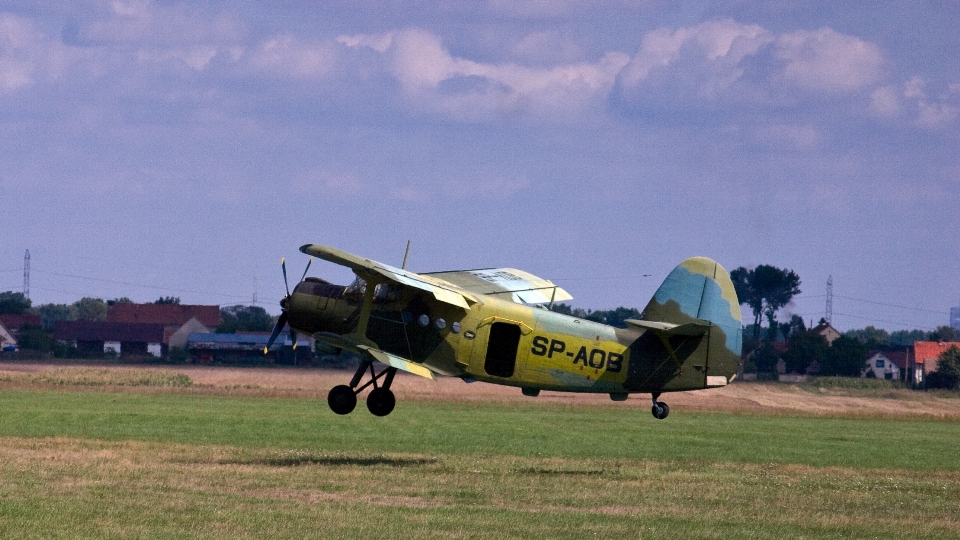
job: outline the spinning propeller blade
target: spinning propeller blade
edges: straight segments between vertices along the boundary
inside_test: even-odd
[[[264,354],[267,354],[269,349],[274,343],[277,338],[285,325],[287,324],[287,320],[288,316],[285,310],[280,315],[269,339],[264,349]]]
[[[312,263],[313,257],[311,256],[307,264],[300,281],[303,281],[305,278],[310,266]]]
[[[286,266],[285,262],[285,258],[282,258],[281,261],[282,272],[283,274],[286,293],[286,296],[289,297],[290,295],[288,284]]]
[[[288,318],[288,314],[285,307],[286,303],[291,296],[289,289],[285,257],[281,259],[281,267],[283,275],[286,294],[285,300],[281,302],[282,311],[273,330],[268,342],[264,348],[264,355],[268,354],[269,349],[274,343],[285,326],[287,326]],[[290,328],[290,335],[294,351],[297,347],[297,334]],[[311,257],[307,264],[300,281],[303,281],[308,271],[314,257]]]

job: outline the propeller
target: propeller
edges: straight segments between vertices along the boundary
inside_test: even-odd
[[[285,326],[287,326],[288,318],[287,308],[291,295],[289,290],[285,258],[281,258],[281,267],[285,286],[286,296],[280,303],[282,310],[269,339],[264,349],[264,355],[268,353],[269,349],[274,343]],[[297,347],[297,337],[295,332],[291,327],[290,335],[293,345],[295,351]],[[303,281],[309,268],[312,263],[313,257],[311,257],[307,264],[300,281]]]

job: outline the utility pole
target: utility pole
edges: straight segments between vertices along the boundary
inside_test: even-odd
[[[257,285],[258,285],[256,276],[255,278],[254,276],[253,283],[253,287],[252,306],[256,306],[258,301],[257,290]]]
[[[829,275],[827,281],[826,298],[825,319],[828,324],[832,324],[833,300],[833,282],[832,275]]]
[[[23,283],[23,293],[25,298],[29,300],[30,296],[29,286],[30,278],[30,254],[29,250],[26,250],[24,258]]]

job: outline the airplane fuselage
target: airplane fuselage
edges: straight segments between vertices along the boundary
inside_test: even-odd
[[[313,277],[298,284],[286,305],[290,327],[322,339],[324,335],[338,335],[412,361],[442,375],[524,388],[525,393],[535,394],[540,390],[606,393],[613,399],[626,399],[628,393],[686,390],[725,385],[735,375],[740,358],[723,353],[724,335],[671,336],[668,340],[640,327],[618,328],[488,296],[481,297],[467,309],[441,301],[419,289],[375,280],[359,281],[350,287],[333,285]]]

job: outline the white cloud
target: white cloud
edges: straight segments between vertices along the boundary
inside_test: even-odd
[[[306,42],[290,35],[284,35],[271,38],[259,44],[248,52],[248,60],[251,66],[259,71],[275,75],[288,76],[298,78],[314,78],[323,76],[330,72],[336,61],[336,55],[335,44],[328,42]]]
[[[142,48],[154,48],[164,46],[183,47],[189,44],[234,43],[244,38],[249,32],[247,25],[235,16],[224,12],[216,13],[206,12],[193,3],[167,4],[141,0],[112,1],[109,11],[103,12],[98,19],[89,21],[78,30],[78,36],[87,41],[95,43],[121,43]]]
[[[773,105],[826,95],[851,95],[874,86],[883,79],[883,57],[877,45],[825,28],[814,32],[800,31],[778,35],[758,25],[747,25],[726,19],[673,30],[662,28],[646,33],[640,48],[619,78],[619,92],[625,102],[643,107],[677,107],[697,109],[727,103]]]
[[[784,34],[777,39],[776,48],[776,58],[784,63],[782,70],[784,77],[801,87],[819,91],[842,93],[854,91],[870,86],[879,81],[883,75],[882,69],[883,59],[879,46],[852,36],[841,34],[829,28],[823,28],[814,32],[800,31]]]
[[[762,47],[773,41],[773,35],[757,25],[742,25],[730,20],[706,22],[695,27],[677,29],[672,32],[665,28],[654,30],[644,36],[639,50],[621,75],[621,83],[627,87],[633,87],[649,77],[654,70],[666,70],[686,57],[694,59],[703,76],[701,89],[706,92],[728,86],[743,74],[743,69],[739,64],[747,56],[754,55]]]
[[[594,63],[585,62],[557,65],[552,67],[534,68],[511,63],[484,63],[453,56],[435,35],[418,28],[379,35],[346,36],[338,38],[339,42],[351,47],[368,47],[381,52],[387,58],[390,71],[400,84],[406,96],[428,109],[465,120],[482,120],[498,114],[532,113],[555,116],[576,116],[585,109],[604,100],[621,68],[627,63],[628,57],[622,53],[610,52]]]
[[[0,92],[12,92],[29,87],[37,83],[55,80],[60,77],[67,67],[79,60],[83,56],[77,51],[71,50],[61,44],[58,39],[53,39],[38,30],[32,20],[7,13],[0,13]]]
[[[923,77],[914,76],[904,84],[903,96],[910,101],[915,108],[917,125],[926,128],[938,128],[953,122],[960,114],[960,84],[947,85],[937,97],[930,97],[927,89],[928,83]]]

